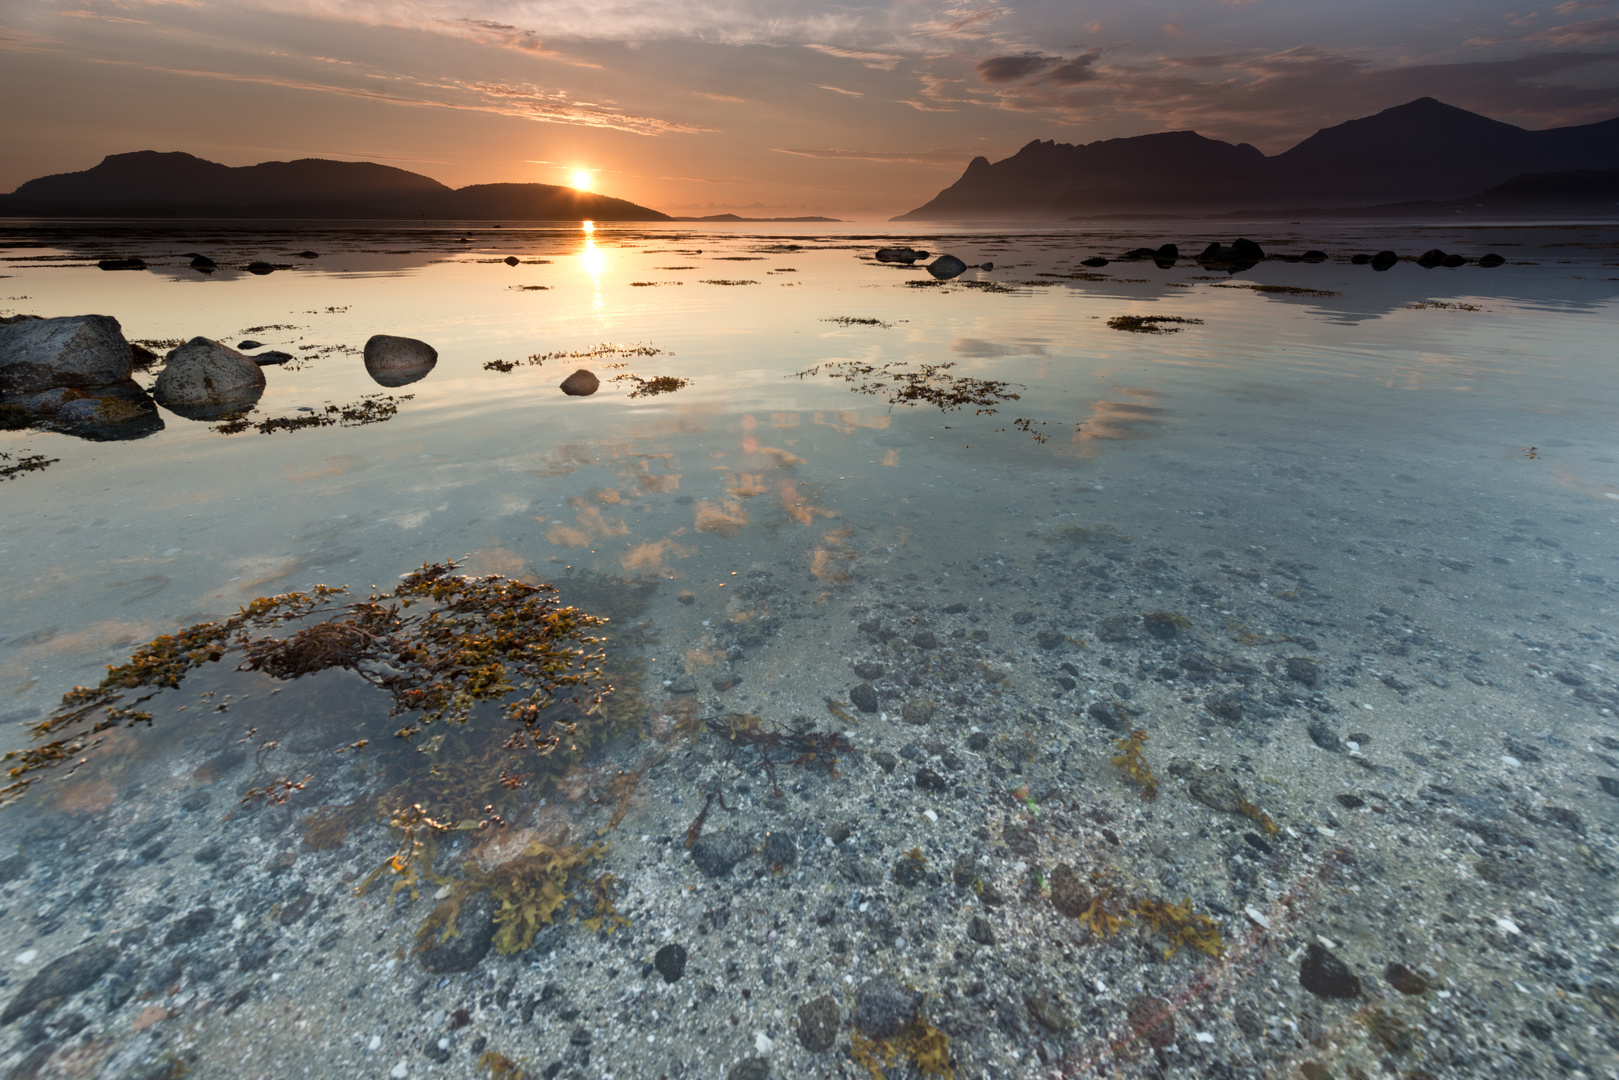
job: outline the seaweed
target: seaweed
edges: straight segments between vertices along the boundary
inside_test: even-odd
[[[889,1040],[869,1038],[857,1028],[850,1032],[849,1059],[868,1070],[874,1080],[886,1080],[888,1068],[901,1059],[908,1060],[922,1076],[941,1076],[953,1080],[953,1069],[950,1063],[950,1039],[919,1013],[900,1033]]]
[[[1193,912],[1189,898],[1184,898],[1180,904],[1174,904],[1162,899],[1150,897],[1132,904],[1130,911],[1140,918],[1155,932],[1168,936],[1170,944],[1163,950],[1164,959],[1170,959],[1183,947],[1195,948],[1218,960],[1224,954],[1223,940],[1214,921],[1210,916]]]
[[[518,365],[514,362],[501,359],[497,359],[492,361],[486,362],[483,366],[484,370],[489,370],[498,371],[503,373],[510,372]]]
[[[21,450],[17,456],[0,451],[0,463],[15,462],[11,464],[0,464],[0,483],[24,473],[43,470],[52,464],[58,463],[61,459],[49,458],[42,454],[33,454]]]
[[[646,378],[629,373],[624,373],[613,377],[613,382],[626,381],[633,383],[635,388],[628,394],[628,398],[640,398],[675,392],[690,384],[690,380],[672,376],[661,376]]]
[[[833,323],[843,326],[873,326],[885,329],[892,328],[893,324],[875,318],[844,316],[840,316],[822,319],[821,321]]]
[[[782,796],[776,773],[776,765],[822,768],[834,779],[838,775],[836,766],[840,757],[853,753],[855,749],[839,732],[822,732],[812,728],[790,729],[762,721],[758,715],[731,714],[708,721],[709,730],[728,739],[729,751],[726,760],[741,772],[743,768],[739,758],[742,751],[749,748],[757,749],[758,763],[768,778],[775,796]]]
[[[878,366],[859,361],[838,361],[817,365],[792,376],[801,379],[823,372],[850,383],[854,392],[886,397],[890,405],[929,404],[946,413],[968,405],[976,406],[974,415],[993,415],[1001,403],[1021,398],[1012,388],[1015,384],[1004,381],[952,375],[947,372],[956,365],[952,362],[912,366],[904,361],[894,361]]]
[[[1259,806],[1247,801],[1238,801],[1238,811],[1257,822],[1268,835],[1275,835],[1279,833],[1279,828],[1269,816]]]
[[[254,430],[262,434],[332,426],[355,427],[384,422],[395,417],[400,402],[412,400],[414,395],[409,394],[396,396],[380,394],[366,395],[355,403],[347,405],[327,405],[321,410],[290,417],[275,417],[258,421],[249,420],[250,412],[234,415],[215,425],[214,430],[224,435],[232,435]]]
[[[407,741],[428,724],[466,725],[479,702],[500,702],[504,718],[516,726],[500,749],[553,755],[569,740],[564,758],[579,752],[578,727],[600,706],[611,688],[603,685],[601,639],[591,635],[608,620],[559,603],[554,586],[527,584],[495,575],[475,579],[455,574],[455,561],[426,565],[407,575],[391,593],[375,594],[360,602],[340,603],[346,589],[329,586],[256,599],[222,622],[199,623],[149,641],[93,687],[75,687],[48,718],[27,725],[35,745],[6,753],[10,782],[0,789],[0,805],[20,798],[39,773],[79,759],[110,728],[153,722],[139,707],[165,689],[176,689],[193,670],[231,655],[241,658],[239,670],[260,671],[278,681],[336,668],[347,669],[392,698],[392,714],[415,717],[395,734]],[[570,694],[575,711],[550,708]],[[148,691],[126,704],[130,692]]]
[[[1158,790],[1158,784],[1155,776],[1142,755],[1142,746],[1149,738],[1145,730],[1137,729],[1131,732],[1128,738],[1117,740],[1114,746],[1121,752],[1110,759],[1113,764],[1142,787],[1141,798],[1145,801],[1155,801]]]
[[[477,1066],[488,1073],[492,1080],[526,1080],[527,1074],[520,1064],[513,1061],[505,1055],[489,1049],[478,1058]]]
[[[1168,316],[1153,316],[1123,315],[1107,319],[1107,326],[1115,330],[1138,333],[1170,333],[1179,332],[1181,326],[1168,324],[1202,325],[1202,319]]]
[[[628,920],[618,913],[614,904],[613,895],[617,879],[610,873],[602,873],[589,884],[589,895],[592,910],[594,914],[582,920],[585,925],[594,932],[604,932],[610,935],[619,927],[626,927],[630,925]]]
[[[759,284],[759,282],[753,280],[739,279],[701,279],[701,283],[722,286],[742,286]]]
[[[415,873],[421,873],[447,890],[447,894],[417,929],[418,951],[427,949],[436,939],[443,941],[458,935],[457,919],[462,905],[474,895],[487,889],[494,906],[494,921],[498,927],[492,940],[497,952],[507,956],[530,948],[539,930],[553,922],[571,894],[569,886],[574,873],[588,866],[606,851],[603,845],[552,845],[536,839],[529,842],[521,854],[486,870],[471,860],[465,876],[459,879],[444,878],[431,871],[431,846],[426,847],[427,858],[413,860],[394,871],[399,877],[393,892],[409,887],[415,896]],[[611,886],[611,875],[602,875],[592,887],[593,896]],[[383,864],[355,891],[361,895],[389,864]],[[612,911],[610,896],[606,902],[607,915],[626,923]]]

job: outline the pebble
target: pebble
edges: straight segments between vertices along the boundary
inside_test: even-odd
[[[1357,996],[1360,991],[1360,981],[1347,966],[1326,947],[1316,942],[1310,942],[1300,966],[1299,977],[1300,985],[1317,996],[1329,998],[1348,998]]]
[[[839,1009],[834,999],[829,995],[822,995],[800,1006],[797,1013],[798,1021],[798,1037],[801,1044],[808,1051],[818,1053],[831,1049],[835,1043],[839,1027]]]
[[[910,1024],[916,1013],[917,1004],[915,995],[889,976],[880,975],[862,983],[857,992],[852,1022],[867,1037],[877,1039],[890,1039],[896,1036]]]
[[[740,836],[729,832],[715,832],[703,835],[691,846],[690,855],[693,862],[704,875],[710,878],[718,878],[729,874],[732,869],[747,853],[747,845]]]
[[[848,694],[852,704],[861,711],[867,713],[876,713],[880,707],[877,692],[871,684],[862,682],[853,687]]]

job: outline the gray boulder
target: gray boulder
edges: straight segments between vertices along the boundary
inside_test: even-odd
[[[364,363],[368,374],[380,385],[387,387],[401,386],[423,379],[436,365],[438,354],[429,344],[416,339],[390,335],[374,335],[364,345]]]
[[[942,255],[925,267],[934,278],[941,280],[947,280],[955,278],[967,270],[968,266],[960,259],[952,255]]]
[[[167,354],[165,365],[153,389],[153,395],[162,406],[188,419],[211,420],[252,407],[261,397],[266,385],[265,376],[252,359],[211,339],[196,337]]]
[[[572,396],[588,396],[594,394],[600,386],[600,380],[595,374],[586,369],[580,369],[569,376],[560,384],[560,388],[565,395]]]
[[[116,319],[100,314],[23,321],[0,325],[0,397],[33,393],[59,387],[85,388],[106,385],[129,379],[132,373],[132,351]]]

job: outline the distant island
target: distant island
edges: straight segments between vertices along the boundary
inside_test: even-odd
[[[453,189],[426,176],[377,163],[308,159],[232,167],[180,152],[141,151],[108,156],[92,169],[31,179],[9,195],[0,195],[0,216],[76,216],[198,218],[668,221],[670,216],[628,201],[557,185],[534,183],[492,183]]]
[[[1576,216],[1619,217],[1619,118],[1588,125],[1530,131],[1427,98],[1321,130],[1285,152],[1269,157],[1250,144],[1232,144],[1186,131],[1166,132],[1078,145],[1035,140],[1001,162],[974,157],[961,178],[924,205],[891,220],[1080,219],[1131,216],[1258,214],[1265,216]]]
[[[814,215],[791,217],[742,217],[731,212],[697,217],[693,216],[678,216],[668,219],[679,222],[743,222],[766,223],[820,222],[838,222],[843,219]]]

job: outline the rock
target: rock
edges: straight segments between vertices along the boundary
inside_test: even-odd
[[[1300,985],[1317,996],[1331,998],[1348,998],[1357,996],[1360,991],[1359,980],[1340,959],[1319,943],[1311,942],[1300,965],[1299,979]]]
[[[801,1005],[798,1011],[798,1039],[805,1049],[814,1054],[833,1048],[839,1028],[839,1011],[836,1001],[829,995],[823,995]]]
[[[1290,657],[1285,660],[1285,669],[1287,677],[1308,687],[1314,687],[1318,684],[1320,670],[1318,665],[1310,659],[1301,657]]]
[[[463,901],[456,919],[458,935],[441,941],[437,933],[431,934],[425,947],[419,953],[423,968],[433,974],[445,975],[470,971],[479,964],[490,948],[495,930],[493,902],[488,891],[480,891]]]
[[[90,388],[129,380],[133,373],[131,346],[123,337],[118,321],[110,316],[87,315],[45,319],[36,319],[0,325],[0,398],[20,394],[35,393],[55,388]]]
[[[929,252],[908,247],[885,247],[877,250],[875,258],[880,262],[910,265],[917,261],[928,257]]]
[[[948,790],[949,785],[947,780],[932,769],[925,767],[918,769],[915,775],[915,783],[918,788],[936,793],[942,793]]]
[[[1187,621],[1184,617],[1168,612],[1161,611],[1142,615],[1143,626],[1149,635],[1159,640],[1170,641],[1178,637]]]
[[[771,1073],[771,1066],[768,1060],[762,1057],[751,1057],[742,1060],[732,1066],[726,1074],[726,1080],[768,1080]]]
[[[1069,918],[1077,918],[1084,914],[1092,902],[1092,897],[1086,882],[1071,865],[1062,862],[1052,870],[1049,880],[1050,897],[1054,908]]]
[[[132,270],[143,270],[147,268],[147,264],[141,259],[137,257],[113,258],[103,259],[98,262],[98,267],[105,271]]]
[[[1400,993],[1408,995],[1421,995],[1431,988],[1427,980],[1419,973],[1408,968],[1397,962],[1390,962],[1385,969],[1385,976],[1390,984]]]
[[[168,353],[152,393],[159,404],[180,415],[192,420],[211,420],[252,407],[262,395],[267,382],[258,365],[239,352],[210,339],[197,337]]]
[[[596,375],[587,369],[579,369],[570,375],[560,384],[560,388],[565,395],[572,396],[589,396],[595,393],[600,385],[600,381]]]
[[[1138,1038],[1143,1038],[1151,1046],[1158,1049],[1166,1048],[1174,1043],[1176,1031],[1175,1021],[1171,1003],[1163,998],[1146,995],[1139,995],[1131,999],[1127,1013],[1127,1023],[1132,1033]]]
[[[190,253],[190,266],[194,268],[203,269],[214,269],[217,265],[215,261],[208,257],[197,253]]]
[[[1504,264],[1506,260],[1501,255],[1494,253],[1488,253],[1478,259],[1477,266],[1484,268],[1493,268]]]
[[[28,981],[0,1014],[0,1024],[9,1023],[35,1010],[41,1003],[75,994],[91,987],[118,959],[118,948],[108,943],[101,943],[86,946],[66,954],[47,964]]]
[[[1435,248],[1427,251],[1418,256],[1416,260],[1417,264],[1425,269],[1430,269],[1440,265],[1447,256],[1443,250]]]
[[[1188,783],[1188,792],[1193,798],[1207,806],[1220,812],[1235,813],[1246,799],[1242,788],[1219,767],[1205,768],[1195,768]]]
[[[765,860],[773,870],[785,869],[795,864],[798,858],[798,850],[795,842],[788,833],[772,829],[766,836],[764,846]]]
[[[885,668],[881,664],[869,661],[856,661],[853,666],[856,675],[865,680],[872,680],[880,678],[884,673]]]
[[[1100,640],[1108,642],[1119,643],[1133,642],[1136,638],[1135,630],[1140,624],[1136,618],[1128,615],[1114,615],[1102,619],[1098,624],[1097,635]]]
[[[410,384],[423,378],[435,368],[438,357],[437,351],[425,342],[412,338],[390,335],[375,335],[368,339],[364,347],[364,362],[367,373],[380,385],[390,388]]]
[[[928,272],[937,280],[950,280],[960,275],[968,269],[968,265],[958,258],[952,255],[942,255],[926,266]]]
[[[1303,253],[1300,260],[1306,263],[1316,264],[1327,261],[1329,257],[1325,252],[1313,249]]]
[[[1176,260],[1179,256],[1178,246],[1171,242],[1162,245],[1152,253],[1152,257],[1156,260]]]
[[[320,257],[317,252],[310,250],[304,250],[294,254],[298,257],[306,259],[314,259]]]
[[[851,1018],[853,1025],[869,1038],[890,1039],[900,1034],[914,1019],[917,1006],[916,997],[912,992],[888,976],[881,975],[860,984]]]
[[[662,976],[666,984],[671,984],[677,981],[684,975],[687,959],[687,951],[682,945],[672,943],[661,947],[654,957],[654,967]]]
[[[928,875],[925,863],[905,853],[897,859],[892,869],[892,878],[896,884],[906,888],[911,888],[925,881]]]
[[[189,943],[207,932],[212,926],[217,916],[215,908],[205,906],[197,908],[183,916],[171,925],[164,939],[164,946],[169,947]]]
[[[1033,612],[1027,611],[1019,611],[1013,613],[1011,617],[1012,623],[1016,626],[1023,626],[1033,622],[1035,617]]]
[[[519,265],[519,260],[514,256],[507,256],[502,261],[509,266],[515,266]]]
[[[1362,253],[1357,253],[1351,257],[1350,262],[1354,265],[1365,265],[1371,262],[1373,258],[1372,254]]]
[[[1128,720],[1123,716],[1110,704],[1102,702],[1092,702],[1087,709],[1087,715],[1104,726],[1118,732],[1124,732],[1127,728]]]
[[[29,864],[26,855],[19,853],[0,860],[0,885],[22,878],[26,874]]]
[[[154,352],[140,345],[131,343],[130,348],[132,365],[135,370],[144,370],[149,368],[158,361],[158,357]]]
[[[1448,268],[1456,268],[1467,264],[1467,258],[1458,254],[1450,254],[1440,261],[1439,265]]]
[[[1095,256],[1081,261],[1081,265],[1094,268],[1099,268],[1109,264],[1109,260],[1103,257]]]
[[[691,846],[690,853],[692,861],[703,874],[710,878],[718,878],[729,874],[732,868],[748,854],[747,844],[739,835],[728,832],[716,832],[703,835]]]
[[[1229,250],[1234,256],[1240,259],[1256,261],[1260,261],[1265,258],[1265,254],[1260,245],[1245,238],[1238,238],[1231,243]]]
[[[995,945],[995,939],[992,926],[988,920],[981,916],[975,915],[970,919],[967,929],[967,935],[970,940],[982,945],[991,946]]]
[[[905,723],[915,725],[924,725],[930,723],[936,714],[936,706],[932,700],[924,698],[905,702],[900,713]]]
[[[879,708],[878,696],[874,687],[869,683],[859,683],[849,691],[850,701],[861,711],[867,713],[876,713]]]
[[[1119,258],[1122,260],[1140,260],[1153,258],[1155,255],[1155,249],[1144,247],[1139,247],[1130,250],[1122,254]]]
[[[245,339],[238,343],[237,350],[248,351],[262,348],[264,343],[251,339]]]
[[[1058,631],[1045,629],[1037,632],[1036,637],[1036,644],[1040,649],[1048,651],[1056,649],[1065,643],[1067,637]]]
[[[946,606],[942,609],[945,614],[962,614],[968,611],[968,604],[957,602]]]
[[[1056,1033],[1063,1033],[1073,1026],[1073,1021],[1068,1009],[1064,1008],[1063,1004],[1055,993],[1048,989],[1028,992],[1024,994],[1024,1003],[1032,1017],[1049,1030]]]
[[[871,753],[871,759],[887,773],[892,773],[897,766],[898,759],[890,752],[883,750],[878,750]]]
[[[1376,253],[1369,261],[1373,270],[1379,272],[1386,271],[1398,263],[1399,257],[1396,253],[1390,250],[1383,250]]]
[[[284,364],[294,359],[292,355],[283,351],[269,350],[250,357],[255,363],[261,366],[267,366]]]
[[[1335,752],[1343,749],[1342,742],[1336,734],[1325,722],[1317,720],[1308,724],[1307,731],[1310,738],[1321,749]]]
[[[938,648],[938,640],[933,631],[925,630],[913,635],[912,642],[918,649],[931,650]]]
[[[261,276],[265,276],[277,269],[276,265],[260,260],[256,260],[249,263],[244,269],[249,273]]]

